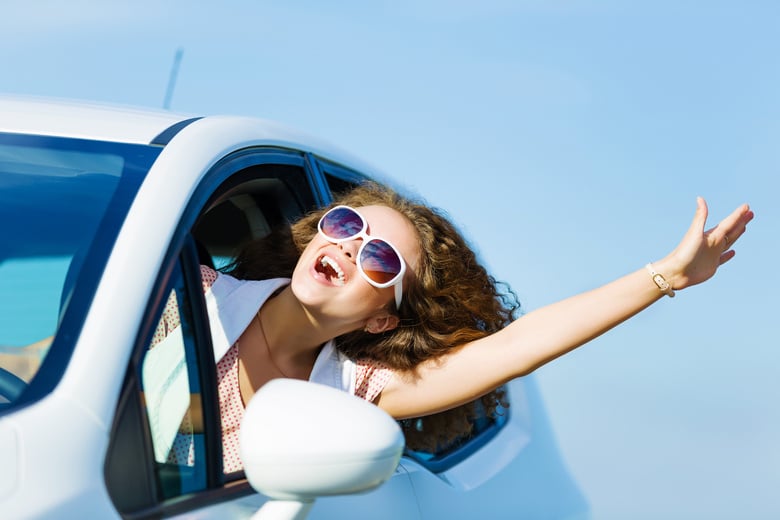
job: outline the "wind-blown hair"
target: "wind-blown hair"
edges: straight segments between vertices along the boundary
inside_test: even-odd
[[[409,220],[417,231],[420,251],[419,264],[413,276],[406,275],[403,299],[398,311],[389,303],[388,310],[399,315],[399,325],[395,329],[376,334],[358,330],[336,338],[336,347],[352,359],[375,359],[396,370],[414,373],[414,368],[424,361],[437,358],[457,347],[496,332],[512,321],[520,310],[516,296],[505,284],[497,282],[479,262],[475,253],[460,233],[444,214],[420,201],[411,200],[384,186],[369,181],[339,196],[333,205],[342,204],[354,207],[382,205],[395,209]],[[287,240],[283,231],[251,244],[241,252],[229,270],[235,277],[258,279],[281,276],[290,277],[300,254],[317,233],[317,223],[328,207],[306,215],[291,226]],[[498,406],[505,407],[502,390],[498,389],[472,403],[416,420],[400,421],[406,435],[407,446],[416,450],[433,451],[451,445],[470,433],[471,423],[478,413],[496,414]]]

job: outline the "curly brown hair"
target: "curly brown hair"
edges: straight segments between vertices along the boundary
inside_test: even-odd
[[[439,357],[456,347],[498,331],[512,321],[521,309],[514,292],[505,284],[497,282],[478,261],[476,254],[450,220],[439,210],[432,208],[422,201],[405,197],[385,186],[372,182],[367,182],[338,196],[333,205],[308,214],[293,224],[289,230],[277,230],[270,237],[248,244],[228,269],[235,277],[259,279],[282,276],[289,277],[301,252],[318,232],[317,223],[326,210],[338,203],[354,207],[380,205],[391,207],[406,217],[417,231],[421,254],[416,272],[405,280],[403,299],[398,311],[389,303],[388,310],[397,313],[400,321],[395,329],[376,334],[358,330],[336,338],[336,347],[353,359],[373,359],[399,371],[413,371],[421,362]],[[474,401],[447,411],[417,419],[400,421],[409,449],[433,452],[452,445],[469,436],[474,418],[485,413],[492,418],[508,405],[505,401],[503,389],[499,388]]]

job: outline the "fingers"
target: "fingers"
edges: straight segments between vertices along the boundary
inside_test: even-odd
[[[730,250],[725,251],[720,257],[719,264],[721,266],[733,258],[736,254],[734,250],[728,249]]]
[[[746,230],[747,224],[753,219],[754,215],[747,204],[743,204],[722,221],[716,228],[720,240],[722,240],[724,249],[726,250],[730,249]]]
[[[674,281],[674,289],[680,289],[701,283],[714,275],[720,265],[727,263],[735,256],[735,252],[732,248],[734,244],[746,230],[747,225],[753,217],[753,213],[746,204],[739,207],[716,225],[706,230],[705,226],[708,215],[708,207],[705,200],[701,197],[697,197],[697,208],[691,224],[683,239],[671,254],[671,266],[667,268]]]

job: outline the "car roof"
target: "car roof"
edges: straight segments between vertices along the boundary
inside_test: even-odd
[[[280,144],[306,150],[381,178],[386,177],[373,166],[332,144],[274,121],[260,118],[237,116],[208,116],[159,109],[81,100],[16,95],[0,94],[0,132],[87,139],[138,144],[154,144],[165,145],[176,132],[189,123],[198,119],[231,119],[245,123],[251,120],[254,134],[260,141],[266,141],[270,144]]]
[[[192,118],[194,116],[162,110],[149,109],[84,101],[2,95],[0,99],[0,131],[16,133],[58,136],[143,144],[149,144],[159,135],[172,126]]]

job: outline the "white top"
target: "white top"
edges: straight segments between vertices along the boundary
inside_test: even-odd
[[[289,284],[289,279],[281,278],[258,281],[240,280],[220,272],[210,291],[206,291],[205,296],[213,340],[215,363],[218,363],[249,325],[266,300],[280,288]],[[336,349],[332,339],[324,345],[315,362],[309,380],[349,392],[355,394],[356,366],[355,362]]]

